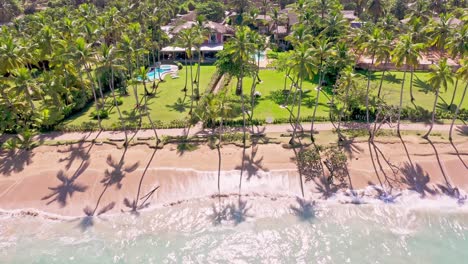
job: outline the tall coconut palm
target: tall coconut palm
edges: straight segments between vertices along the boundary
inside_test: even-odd
[[[445,59],[440,60],[438,64],[433,67],[433,71],[430,74],[429,82],[434,90],[435,88],[435,98],[433,106],[432,114],[431,123],[430,127],[428,131],[422,138],[428,139],[433,127],[435,120],[437,103],[441,86],[447,90],[448,84],[453,84],[453,73],[451,67],[448,65],[446,57]]]
[[[98,120],[98,126],[102,129],[101,115],[100,111],[101,107],[104,107],[103,103],[99,102],[97,95],[97,90],[95,85],[95,81],[91,74],[91,64],[95,63],[96,61],[94,52],[92,51],[91,44],[87,44],[84,38],[80,37],[75,40],[72,51],[73,52],[69,55],[74,58],[80,66],[78,67],[83,67],[86,73],[88,80],[91,84],[91,86],[95,103],[96,113]],[[80,74],[80,78],[82,78],[82,74]]]
[[[401,37],[392,54],[394,62],[398,68],[405,64],[403,78],[401,86],[399,108],[398,113],[397,132],[400,137],[400,128],[401,114],[403,99],[403,94],[406,77],[407,69],[407,65],[411,65],[415,61],[417,61],[420,55],[419,51],[423,49],[424,44],[420,43],[413,43],[411,35],[406,35]]]
[[[467,92],[468,86],[468,59],[463,59],[461,60],[460,61],[460,66],[461,66],[457,71],[457,80],[460,79],[465,81],[466,83],[462,96],[454,114],[451,124],[450,129],[449,136],[449,140],[452,140],[452,133],[454,124],[460,110],[462,106]]]
[[[318,67],[319,77],[319,81],[318,85],[316,89],[317,90],[314,109],[311,122],[311,140],[314,141],[314,138],[313,134],[316,114],[318,107],[319,102],[319,98],[323,83],[325,78],[326,60],[333,52],[332,47],[332,43],[330,43],[328,39],[324,37],[319,38],[321,39],[316,40],[314,47],[312,51],[316,61],[315,65]]]
[[[156,144],[160,141],[158,135],[156,128],[150,114],[148,110],[148,99],[149,93],[145,92],[144,96],[143,97],[144,103],[142,107],[142,109],[147,117],[149,121],[155,136],[156,140]],[[139,67],[141,68],[136,69],[136,75],[139,80],[143,83],[144,89],[146,92],[147,90],[147,83],[149,80],[148,74],[150,73],[149,69],[144,67],[144,66]]]
[[[186,94],[187,88],[188,73],[187,70],[187,60],[189,60],[190,66],[190,71],[191,93],[191,105],[189,114],[191,114],[193,109],[194,97],[194,87],[192,63],[193,53],[193,49],[195,46],[195,29],[194,27],[190,27],[184,29],[179,32],[178,31],[176,42],[178,46],[183,47],[185,48],[185,52],[186,54],[185,58],[186,76],[184,91]]]
[[[196,49],[198,53],[198,59],[196,76],[195,80],[196,84],[196,92],[195,96],[197,103],[200,98],[200,83],[201,69],[202,57],[201,46],[207,37],[209,32],[205,27],[204,22],[205,24],[205,18],[202,16],[197,16],[197,22],[194,28],[194,42]]]
[[[119,106],[115,92],[115,71],[121,72],[124,68],[121,63],[121,59],[118,56],[119,52],[114,45],[109,46],[104,43],[101,47],[100,51],[98,55],[99,66],[96,70],[104,76],[110,72],[109,88],[110,88],[112,95],[115,107],[118,113],[125,136],[125,144],[129,143],[128,142],[128,137],[126,129],[125,121]]]
[[[383,69],[378,90],[377,97],[380,98],[383,84],[383,82],[387,68],[386,66],[390,60],[391,56],[391,52],[393,49],[393,43],[394,36],[391,32],[387,32],[384,36],[377,52],[376,53],[377,64],[378,62],[379,64],[383,62],[385,65]]]
[[[30,72],[27,68],[21,67],[20,68],[14,69],[12,73],[14,77],[14,84],[13,88],[17,96],[24,97],[29,104],[30,107],[33,114],[35,113],[36,109],[35,105],[33,101],[33,93],[37,91],[37,87]]]
[[[310,78],[314,75],[315,69],[317,66],[314,64],[315,60],[314,55],[314,51],[310,47],[308,43],[299,43],[295,48],[291,58],[292,62],[292,71],[297,75],[298,81],[298,85],[297,90],[299,95],[298,100],[298,107],[294,125],[293,130],[292,136],[289,143],[294,145],[297,129],[299,126],[301,111],[302,99],[302,95],[303,81],[308,78]],[[313,133],[313,131],[310,132]]]
[[[380,17],[384,14],[384,9],[383,5],[382,0],[371,0],[369,4],[368,9],[369,14],[373,17],[374,22],[377,22]]]
[[[460,29],[453,31],[446,45],[446,47],[450,54],[453,59],[457,58],[459,56],[462,58],[468,56],[468,24],[467,24],[460,27]],[[459,81],[458,74],[455,83],[454,91],[449,105],[448,106],[449,110],[452,105],[453,105],[458,86]]]
[[[370,134],[370,120],[369,101],[369,97],[371,78],[371,73],[372,69],[374,66],[376,55],[381,49],[382,43],[381,41],[382,37],[382,30],[378,28],[374,28],[371,35],[368,40],[367,42],[363,43],[363,47],[368,55],[371,57],[371,62],[370,66],[367,70],[367,74],[366,103],[366,120],[367,128]]]
[[[342,92],[343,89],[344,91],[344,96],[342,104],[343,104],[341,108],[339,113],[337,129],[336,130],[338,134],[339,138],[340,141],[345,139],[344,138],[344,137],[341,133],[341,123],[343,119],[344,115],[344,111],[348,108],[349,95],[350,91],[353,87],[357,87],[356,76],[357,75],[353,72],[353,68],[349,67],[347,67],[340,73],[340,77],[338,81],[337,82],[338,86],[338,90]]]
[[[430,35],[432,39],[433,40],[429,43],[439,49],[442,54],[445,50],[445,46],[450,35],[451,35],[452,27],[451,20],[452,22],[452,15],[450,14],[441,14],[438,21],[434,21],[430,24],[429,29]]]

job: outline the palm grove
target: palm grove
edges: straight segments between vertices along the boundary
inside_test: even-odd
[[[236,83],[234,91],[222,91],[216,94],[204,93],[204,87],[200,87],[200,77],[203,73],[199,46],[209,36],[204,26],[207,19],[221,20],[225,10],[219,6],[187,1],[120,1],[116,3],[101,1],[89,3],[58,1],[49,3],[49,8],[17,19],[10,25],[3,26],[0,38],[0,131],[9,133],[56,129],[63,120],[91,104],[94,109],[92,118],[97,120],[98,128],[111,111],[116,111],[120,118],[114,129],[140,128],[144,123],[149,123],[157,138],[155,117],[148,113],[148,102],[159,103],[155,94],[160,80],[148,80],[149,68],[161,60],[161,48],[172,43],[185,49],[186,55],[179,68],[185,67],[185,86],[181,88],[190,102],[190,111],[184,126],[203,120],[207,126],[238,125],[248,127],[265,121],[254,118],[257,99],[256,87],[263,77],[258,55],[268,47],[276,51],[272,65],[285,74],[285,83],[279,87],[284,97],[282,106],[290,113],[287,122],[293,124],[291,144],[295,143],[301,122],[309,121],[313,132],[320,97],[328,96],[329,119],[335,126],[340,139],[344,137],[340,131],[341,123],[346,120],[362,120],[366,122],[370,137],[374,136],[371,123],[390,118],[398,119],[398,133],[400,120],[410,118],[414,110],[403,106],[404,94],[410,93],[412,102],[418,100],[413,94],[413,76],[424,52],[437,52],[441,58],[431,67],[429,85],[434,95],[433,109],[428,114],[433,125],[437,117],[455,121],[459,117],[466,119],[467,110],[462,108],[467,86],[467,63],[468,17],[464,1],[384,1],[380,0],[360,1],[336,1],[314,0],[284,1],[229,1],[229,10],[236,11],[236,15],[227,20],[235,29],[235,35],[226,43],[215,64],[218,70],[217,75],[226,75],[226,79]],[[390,105],[385,101],[384,67],[377,93],[370,84],[373,73],[383,64],[393,64],[404,72],[398,105]],[[161,28],[181,13],[197,8],[206,15],[197,18],[194,26],[181,31],[171,39]],[[298,21],[284,41],[288,46],[280,46],[277,34],[279,26],[288,18],[280,10],[287,6],[297,15]],[[315,80],[318,84],[315,90],[313,115],[302,116],[303,83]],[[122,114],[119,107],[128,96],[135,97],[136,122],[130,122]],[[449,84],[455,84],[455,89],[448,109],[438,109],[439,92],[447,88]],[[364,71],[357,69],[356,64],[363,55],[371,60],[364,72],[368,82],[365,86],[355,83],[355,75]],[[353,28],[341,13],[343,7],[354,9],[361,20],[361,27]],[[8,8],[19,14],[21,7],[14,1],[2,1],[1,12],[8,12]],[[258,33],[262,23],[269,23],[272,29],[266,36]],[[454,105],[456,89],[463,89],[463,97]],[[266,22],[256,19],[261,14],[271,16],[273,20]],[[140,84],[144,86],[144,94],[139,94],[137,88]],[[458,66],[449,65],[448,58],[456,62]],[[407,23],[399,22],[400,18],[407,18]],[[253,81],[246,86],[246,78]],[[403,89],[409,81],[409,90]],[[456,19],[461,23],[452,23]]]

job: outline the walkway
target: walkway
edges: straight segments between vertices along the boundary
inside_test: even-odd
[[[125,138],[124,132],[120,131],[94,131],[92,132],[72,132],[68,133],[60,132],[53,132],[39,135],[35,137],[35,140],[44,141],[52,140],[57,141],[69,141],[84,140],[99,139],[103,140],[107,139],[114,140],[121,140]],[[166,136],[184,136],[188,134],[188,136],[203,135],[211,134],[211,129],[203,129],[199,124],[188,131],[185,129],[158,129],[157,132],[159,137]],[[278,125],[269,125],[256,127],[254,133],[292,133],[292,126],[288,124],[280,124]],[[401,131],[423,131],[428,129],[429,125],[422,123],[413,123],[409,124],[401,124]],[[129,137],[135,137],[136,139],[149,138],[154,136],[153,130],[140,130],[138,131],[130,131],[127,132]],[[314,126],[314,130],[319,131],[330,131],[334,129],[334,126],[330,123],[316,123]],[[342,125],[342,129],[363,129],[367,126],[363,123],[350,123]],[[449,131],[451,125],[434,125],[433,131]],[[468,125],[458,125],[453,128],[464,131],[468,131]],[[383,125],[381,128],[389,130],[396,129],[396,126]],[[310,123],[303,123],[302,126],[308,132],[310,128]],[[242,131],[242,128],[231,128],[230,131]]]

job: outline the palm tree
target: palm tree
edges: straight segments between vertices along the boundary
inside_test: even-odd
[[[125,68],[121,65],[121,61],[118,57],[119,52],[114,45],[109,46],[104,43],[101,47],[98,59],[99,61],[99,65],[97,69],[96,68],[97,72],[101,73],[101,76],[104,76],[110,72],[111,76],[110,75],[110,80],[109,87],[111,91],[114,102],[115,107],[118,113],[125,135],[125,144],[128,144],[128,139],[125,122],[120,109],[115,92],[115,72],[123,70]]]
[[[376,59],[378,64],[379,64],[384,61],[385,65],[387,65],[391,57],[391,52],[393,48],[393,40],[394,36],[391,32],[387,32],[387,34],[384,34],[384,37],[379,46],[379,48],[376,53]],[[383,82],[387,68],[388,67],[384,66],[383,69],[379,86],[378,91],[377,97],[380,98]]]
[[[435,98],[433,106],[431,122],[431,126],[427,133],[422,138],[428,139],[433,127],[435,121],[436,109],[439,96],[440,88],[443,87],[447,90],[448,84],[453,84],[453,73],[451,68],[448,64],[446,58],[443,58],[438,64],[433,67],[433,71],[430,73],[430,77],[429,81],[433,89],[435,89]]]
[[[459,56],[462,58],[468,56],[468,24],[461,26],[460,31],[456,31],[452,33],[446,45],[446,47],[449,51],[450,54],[453,59],[457,58]],[[449,110],[452,105],[453,105],[458,86],[459,79],[457,74],[456,78],[454,90],[451,100],[450,104],[448,106]]]
[[[384,13],[384,9],[383,4],[381,0],[371,0],[368,7],[368,11],[372,16],[375,24],[378,20]]]
[[[196,93],[195,98],[197,102],[200,98],[200,83],[201,67],[202,59],[201,46],[205,40],[209,32],[208,31],[204,26],[204,22],[205,18],[202,16],[197,16],[197,22],[194,29],[194,43],[196,48],[198,52],[198,59],[196,76],[195,80],[196,84]]]
[[[188,73],[187,70],[187,59],[190,60],[190,68],[191,90],[191,105],[189,114],[191,114],[193,109],[194,93],[194,89],[193,87],[194,83],[193,79],[192,60],[192,50],[195,46],[195,28],[193,27],[189,27],[178,32],[177,37],[176,43],[178,43],[177,45],[185,48],[185,52],[186,54],[185,58],[186,76],[184,91],[186,94],[187,88]]]
[[[316,114],[318,106],[321,89],[324,81],[325,75],[325,70],[326,66],[325,64],[326,60],[332,53],[332,45],[326,37],[322,37],[315,42],[315,46],[312,51],[315,58],[317,62],[316,64],[318,68],[319,74],[319,81],[318,85],[316,89],[317,91],[314,109],[311,122],[311,140],[314,141],[313,132]]]
[[[345,90],[345,93],[342,106],[339,113],[337,129],[336,130],[338,134],[339,138],[340,141],[344,139],[343,135],[341,133],[341,123],[344,115],[344,111],[346,110],[348,106],[349,96],[350,89],[357,86],[356,77],[355,79],[356,75],[353,71],[353,68],[349,67],[345,68],[340,74],[340,78],[337,82],[339,91],[344,90]]]
[[[144,101],[144,105],[142,107],[142,111],[143,109],[145,115],[147,116],[155,136],[156,140],[156,144],[160,141],[158,135],[156,128],[150,114],[148,110],[148,99],[149,93],[147,89],[147,82],[149,79],[148,75],[150,70],[149,69],[144,67],[145,66],[141,66],[141,67],[137,69],[136,74],[137,78],[142,82],[144,87],[145,93],[143,97]]]
[[[298,86],[297,88],[299,96],[298,101],[298,106],[297,113],[293,130],[292,136],[289,143],[294,145],[297,130],[300,120],[301,109],[302,99],[302,93],[303,81],[307,78],[311,78],[314,74],[315,67],[314,60],[314,55],[313,50],[309,47],[308,43],[301,43],[295,47],[295,48],[291,58],[293,63],[292,67],[292,71],[297,75],[298,80]],[[310,132],[313,133],[313,131]]]
[[[20,68],[14,69],[12,73],[13,73],[15,86],[13,88],[16,93],[17,96],[24,96],[24,97],[29,104],[30,107],[32,112],[35,113],[36,108],[33,102],[33,98],[32,94],[36,91],[36,86],[30,71],[26,68],[22,67]]]
[[[444,53],[445,49],[445,46],[448,39],[451,34],[452,28],[451,23],[452,19],[452,15],[450,14],[441,14],[439,20],[437,21],[433,21],[430,26],[429,29],[430,34],[432,38],[432,40],[429,44],[433,45],[440,50],[441,53]]]
[[[401,37],[392,54],[393,55],[393,59],[397,67],[400,67],[405,64],[403,78],[401,86],[399,108],[398,113],[397,132],[400,137],[400,126],[401,114],[403,99],[403,93],[406,77],[407,69],[407,65],[411,65],[415,61],[417,61],[420,55],[419,51],[425,46],[421,43],[414,44],[411,35],[406,35]]]
[[[466,83],[463,93],[458,106],[457,107],[452,120],[450,128],[449,137],[450,142],[452,139],[452,133],[454,124],[460,110],[463,104],[464,100],[468,87],[468,59],[463,59],[459,61],[461,66],[457,71],[457,80],[460,79],[464,80]]]
[[[95,81],[91,74],[91,64],[95,62],[95,58],[94,53],[91,49],[91,45],[86,43],[85,38],[80,37],[75,41],[72,52],[71,57],[75,58],[79,66],[79,67],[83,67],[87,75],[88,80],[91,84],[94,100],[95,101],[96,115],[98,119],[98,126],[102,129],[101,117],[100,108],[105,106],[101,103],[100,103],[98,99],[95,85]],[[80,78],[82,78],[82,74],[80,74]]]
[[[243,79],[246,74],[245,69],[251,60],[253,54],[255,54],[255,43],[251,43],[251,31],[247,26],[238,27],[235,35],[230,41],[230,45],[228,46],[227,53],[230,55],[232,62],[240,67],[240,70],[237,82],[236,94],[241,96],[242,109],[243,123],[243,141],[245,144],[246,136],[246,121],[245,116],[246,112],[244,98],[243,83]]]
[[[365,50],[367,54],[371,56],[371,63],[370,68],[367,69],[367,77],[366,100],[366,118],[367,128],[370,134],[370,124],[369,101],[369,97],[371,77],[371,69],[373,68],[376,56],[376,55],[381,49],[381,40],[382,30],[378,28],[374,28],[371,35],[368,40],[367,42],[363,43],[363,47]]]

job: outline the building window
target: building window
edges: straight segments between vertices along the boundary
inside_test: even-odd
[[[217,43],[217,38],[216,34],[212,33],[210,36],[210,43]]]

